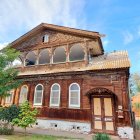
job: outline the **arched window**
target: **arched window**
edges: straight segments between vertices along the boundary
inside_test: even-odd
[[[39,84],[35,87],[34,100],[34,105],[42,105],[43,91],[43,85]]]
[[[74,61],[83,60],[84,58],[85,52],[84,54],[83,48],[78,44],[73,45],[70,49],[69,59],[70,61]]]
[[[65,50],[63,47],[59,47],[55,49],[54,52],[53,59],[53,63],[65,62],[66,61],[66,57]]]
[[[27,99],[28,90],[28,86],[26,85],[24,85],[21,87],[19,99],[19,104],[24,103]]]
[[[27,66],[31,65],[35,65],[36,63],[36,56],[34,52],[29,52],[26,56],[25,65]]]
[[[44,49],[40,51],[39,58],[39,64],[45,64],[50,63],[50,58],[49,53],[47,49]]]
[[[60,104],[60,85],[56,83],[54,84],[53,84],[51,88],[50,99],[50,106],[57,106],[57,108]]]
[[[69,107],[75,107],[79,108],[80,106],[80,86],[76,83],[72,83],[69,87]]]
[[[13,102],[14,92],[14,90],[11,90],[9,91],[8,92],[9,95],[6,97],[5,101],[5,104],[10,104],[10,106]]]

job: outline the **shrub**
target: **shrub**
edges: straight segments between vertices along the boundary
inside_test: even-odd
[[[19,113],[19,107],[15,106],[17,105],[11,105],[13,106],[5,107],[0,107],[0,134],[7,135],[9,135],[13,133],[14,129],[13,130],[13,125],[11,123],[14,118],[18,117]]]
[[[93,138],[93,140],[111,140],[110,136],[107,134],[101,133],[97,133]]]
[[[136,129],[139,130],[140,130],[140,120],[136,121]]]
[[[13,128],[1,127],[0,128],[0,135],[12,135],[14,130]]]
[[[19,114],[19,107],[16,106],[16,105],[12,105],[8,107],[4,107],[0,109],[0,120],[1,120],[9,122],[13,122],[12,121],[15,117],[16,119]]]

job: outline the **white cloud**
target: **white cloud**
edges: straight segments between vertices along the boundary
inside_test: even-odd
[[[124,33],[123,31],[124,43],[126,45],[130,43],[134,40],[134,38],[133,34],[128,31],[125,31]]]
[[[6,37],[9,31],[9,30],[15,32],[15,29],[17,32],[20,31],[28,30],[43,22],[62,25],[73,27],[78,27],[82,24],[84,23],[83,13],[85,4],[85,0],[37,0],[26,0],[22,1],[18,0],[3,0],[5,1],[1,1],[0,8],[0,38],[2,38]]]
[[[104,40],[103,42],[103,46],[107,47],[109,43],[109,40]]]
[[[4,43],[0,43],[0,50],[7,46],[9,44],[6,42]]]

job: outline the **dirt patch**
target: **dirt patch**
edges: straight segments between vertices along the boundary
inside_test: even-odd
[[[136,140],[140,140],[140,130],[137,130],[136,133]]]

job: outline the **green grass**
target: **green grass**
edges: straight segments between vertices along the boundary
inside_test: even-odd
[[[7,136],[5,135],[0,135],[0,140],[2,138],[6,140],[79,140],[77,139],[79,138],[75,138],[61,137],[52,136],[44,135],[31,135],[33,134],[29,135],[29,134],[25,136],[24,134],[18,134],[20,133],[16,134]],[[82,140],[82,139],[78,139],[80,140]]]
[[[93,138],[93,140],[111,140],[110,136],[108,134],[102,133],[97,133]]]

